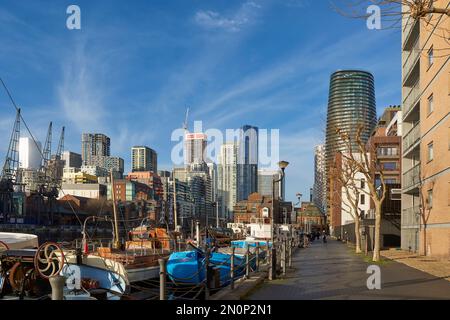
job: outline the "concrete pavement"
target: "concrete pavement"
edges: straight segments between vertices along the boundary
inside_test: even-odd
[[[271,282],[266,281],[251,293],[247,298],[251,300],[301,300],[324,299],[356,299],[360,300],[373,299],[386,299],[390,300],[407,299],[450,299],[450,283],[444,279],[433,276],[394,261],[388,261],[380,265],[381,271],[381,290],[368,290],[366,283],[369,276],[366,271],[370,263],[364,262],[362,256],[354,254],[352,250],[341,242],[330,240],[325,244],[316,240],[309,248],[298,250],[293,258],[293,267],[284,279],[278,279]]]

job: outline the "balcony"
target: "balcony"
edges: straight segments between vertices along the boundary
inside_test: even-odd
[[[420,166],[420,162],[414,166],[403,174],[403,189],[405,190],[413,187],[419,184],[420,182],[420,172],[421,174]]]
[[[416,227],[420,225],[420,206],[415,206],[410,208],[404,209],[402,211],[402,227]]]
[[[420,58],[421,54],[421,52],[419,44],[419,40],[417,39],[410,51],[404,51],[405,56],[407,53],[407,56],[403,63],[403,74],[404,76],[403,81],[405,81],[410,75]]]
[[[418,28],[414,28],[418,22],[418,20],[413,20],[413,18],[412,17],[408,17],[403,30],[404,37],[403,38],[403,46],[407,46],[406,45],[409,41],[413,32],[413,30],[419,30]]]
[[[421,94],[421,92],[418,84],[416,84],[410,91],[404,100],[403,105],[403,112],[404,118],[405,120],[407,114],[415,107],[420,98]]]
[[[411,147],[419,141],[420,141],[421,136],[420,127],[420,122],[419,122],[403,137],[403,145],[404,155],[406,154]]]

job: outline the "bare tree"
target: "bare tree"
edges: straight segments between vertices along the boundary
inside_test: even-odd
[[[361,124],[357,126],[356,132],[354,137],[347,133],[339,129],[337,131],[341,139],[346,146],[348,150],[352,151],[352,146],[355,144],[358,152],[350,152],[343,154],[343,158],[356,168],[365,178],[369,191],[362,188],[359,190],[369,196],[374,204],[375,214],[375,231],[374,242],[373,261],[380,261],[380,253],[381,233],[382,205],[386,196],[386,185],[382,168],[379,166],[375,150],[369,150],[362,139],[362,134],[364,130],[364,125]],[[381,185],[377,187],[375,171],[378,171]]]
[[[440,7],[436,6],[437,0],[331,0],[331,5],[336,12],[346,17],[367,20],[371,18],[374,13],[367,9],[376,6],[379,10],[382,27],[380,29],[397,29],[408,26],[412,26],[419,21],[423,21],[422,25],[426,30],[434,35],[443,39],[446,45],[439,48],[434,48],[435,52],[441,52],[435,57],[446,57],[450,55],[450,32],[446,19],[450,19],[450,9],[447,7]],[[420,49],[420,51],[428,51],[425,49]]]
[[[430,217],[433,205],[428,198],[428,191],[433,190],[434,186],[434,180],[427,186],[424,179],[425,175],[422,176],[424,177],[420,178],[419,187],[420,202],[419,211],[421,225],[423,226],[423,232],[422,236],[423,240],[422,242],[423,244],[422,251],[423,255],[427,256],[427,229],[429,217]]]
[[[348,160],[342,156],[342,163],[339,168],[335,166],[332,168],[330,173],[336,181],[338,181],[341,188],[338,190],[333,190],[341,203],[341,209],[349,214],[352,218],[354,222],[355,242],[355,253],[361,253],[361,237],[360,233],[361,213],[359,206],[359,201],[361,192],[356,182],[357,180],[358,167],[353,162]],[[343,192],[345,195],[345,200],[343,197]]]

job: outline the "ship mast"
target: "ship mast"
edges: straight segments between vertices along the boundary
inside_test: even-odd
[[[176,186],[175,171],[174,169],[172,173],[173,181],[173,198],[174,216],[174,230],[177,231],[178,222],[177,211],[177,203]]]
[[[114,181],[112,169],[110,173],[111,185],[111,191],[113,204],[114,224],[114,240],[113,247],[116,249],[120,249],[119,233],[116,204],[115,198],[115,194]]]

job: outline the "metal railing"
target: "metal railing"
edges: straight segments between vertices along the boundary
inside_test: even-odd
[[[253,246],[247,245],[244,254],[238,254],[236,247],[231,247],[231,253],[229,259],[219,264],[210,264],[211,249],[206,249],[204,258],[198,272],[185,279],[192,279],[200,273],[205,272],[204,280],[200,283],[194,284],[191,287],[173,288],[168,287],[168,275],[173,283],[182,283],[181,279],[176,279],[167,272],[167,259],[160,259],[159,299],[166,300],[170,295],[173,300],[179,300],[183,299],[194,300],[203,299],[208,300],[212,294],[228,287],[231,291],[236,289],[235,282],[238,278],[246,279],[250,279],[256,272],[260,272],[262,267],[266,267],[275,266],[284,276],[288,268],[292,268],[292,257],[295,249],[301,246],[300,236],[294,236],[277,239],[272,245],[263,245],[258,243]],[[222,279],[218,281],[217,277],[221,278],[220,273],[213,270],[221,265],[229,265],[230,269],[229,280],[223,285],[216,286]],[[195,293],[194,298],[187,298],[188,293],[190,294]],[[177,290],[181,295],[175,297],[174,294]]]
[[[406,189],[410,188],[420,183],[420,171],[421,173],[420,166],[420,161],[419,163],[415,165],[410,169],[404,173],[403,177],[403,181],[404,185],[403,188]]]
[[[421,137],[420,126],[420,122],[416,123],[413,128],[404,136],[403,141],[403,148],[404,152],[408,151],[409,148],[419,141]]]

